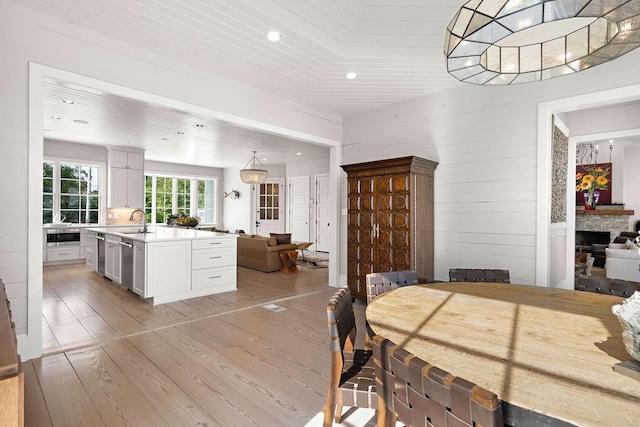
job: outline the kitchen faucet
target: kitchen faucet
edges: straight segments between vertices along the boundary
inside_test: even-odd
[[[135,209],[131,214],[129,220],[129,221],[133,221],[134,219],[134,215],[136,212],[140,212],[142,215],[143,222],[143,226],[142,233],[147,233],[148,231],[146,221],[146,215],[144,211],[140,209]]]

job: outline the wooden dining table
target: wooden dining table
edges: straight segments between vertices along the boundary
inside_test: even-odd
[[[402,287],[380,296],[367,306],[366,318],[374,332],[387,338],[429,363],[496,393],[502,401],[506,424],[515,425],[551,425],[606,426],[640,426],[640,381],[613,371],[614,364],[632,359],[622,343],[621,326],[610,308],[623,300],[619,297],[578,291],[498,283],[477,283],[455,282]]]

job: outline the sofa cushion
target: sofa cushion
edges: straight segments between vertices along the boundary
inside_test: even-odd
[[[274,233],[270,233],[270,237],[275,237],[278,245],[285,244],[291,244],[291,233],[282,234]]]

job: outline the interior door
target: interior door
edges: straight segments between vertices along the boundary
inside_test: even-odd
[[[283,193],[284,179],[268,179],[265,183],[258,185],[255,193],[257,199],[255,205],[257,207],[256,224],[256,234],[267,236],[271,233],[284,233],[285,229]]]
[[[289,205],[289,231],[292,235],[292,241],[298,241],[309,242],[310,237],[309,212],[309,175],[289,178],[289,191],[288,195]]]
[[[315,203],[316,232],[314,249],[317,251],[328,252],[329,250],[329,174],[324,174],[315,176],[315,197],[316,205]]]

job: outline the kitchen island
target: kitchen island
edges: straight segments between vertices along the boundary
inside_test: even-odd
[[[145,234],[140,226],[119,228],[93,227],[87,230],[88,246],[95,247],[97,256],[91,264],[87,258],[88,266],[108,278],[155,304],[164,303],[235,290],[237,286],[236,270],[237,262],[237,236],[233,234],[160,226],[150,226]],[[98,241],[103,241],[105,245],[98,245]],[[99,247],[104,247],[104,252],[100,251]]]

